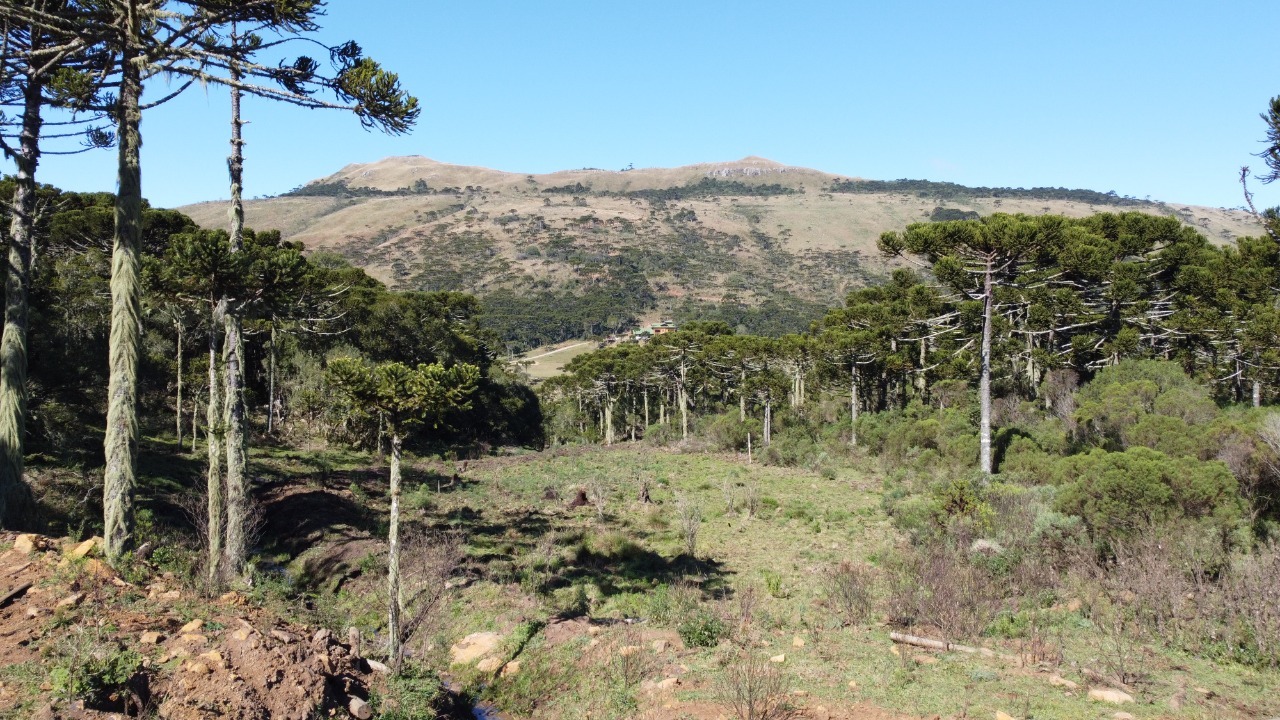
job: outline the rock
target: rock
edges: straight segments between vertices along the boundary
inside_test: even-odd
[[[1077,612],[1081,610],[1083,606],[1083,604],[1081,600],[1077,598],[1072,598],[1066,605],[1066,609],[1070,612]]]
[[[60,600],[56,604],[56,608],[61,609],[61,608],[76,607],[84,600],[84,593],[76,593]]]
[[[208,640],[206,635],[195,633],[191,634],[184,634],[179,637],[179,640],[184,643],[195,644],[205,644]]]
[[[500,674],[501,677],[507,677],[515,675],[520,671],[521,663],[519,660],[512,660],[503,667]]]
[[[1002,711],[997,711],[995,714],[995,720],[1016,720],[1014,717]]]
[[[326,628],[321,628],[314,634],[311,641],[313,645],[324,647],[328,645],[329,640],[331,636],[331,631]]]
[[[797,648],[803,648],[805,645],[805,640],[799,636],[795,636],[792,640],[792,647]]]
[[[271,637],[285,644],[291,644],[297,642],[298,637],[288,632],[277,629],[272,629],[270,632]]]
[[[1078,684],[1055,674],[1048,677],[1048,681],[1052,686],[1064,688],[1068,690],[1074,690],[1078,688]]]
[[[95,536],[78,544],[66,554],[73,559],[82,559],[89,555],[102,541],[102,538]]]
[[[39,538],[33,534],[20,534],[16,539],[12,549],[19,554],[28,555],[39,549]]]
[[[676,677],[668,677],[657,683],[655,687],[660,690],[669,690],[680,684],[681,681]]]
[[[503,664],[500,658],[490,656],[483,658],[476,664],[476,668],[480,671],[490,673],[495,672],[501,668]]]
[[[1134,720],[1134,716],[1132,714],[1125,712],[1117,712],[1112,715],[1113,720]]]
[[[252,632],[250,628],[241,628],[232,633],[231,638],[234,640],[242,642],[248,640]]]
[[[939,663],[938,659],[932,656],[918,654],[912,656],[912,659],[915,663],[923,665],[931,665]]]
[[[201,662],[189,661],[183,668],[188,672],[198,675],[210,674],[210,670],[208,666]]]
[[[770,658],[770,663],[776,663],[780,664],[785,662],[786,658],[785,654],[779,654]]]
[[[351,715],[359,720],[369,720],[373,715],[372,709],[367,702],[357,697],[352,697],[349,699],[348,710]]]
[[[187,623],[180,628],[180,634],[190,634],[197,633],[203,626],[205,622],[201,619],[196,619]]]
[[[1004,552],[1004,548],[998,543],[994,541],[986,539],[977,539],[971,545],[970,552],[975,554],[992,555],[999,555]]]
[[[627,657],[639,653],[642,648],[637,645],[628,645],[621,647],[618,651],[618,655],[622,657]]]
[[[390,675],[391,671],[388,666],[378,661],[366,659],[365,661],[371,671],[384,675]]]
[[[450,648],[451,664],[469,664],[491,653],[503,639],[503,635],[493,632],[481,632],[468,635]]]
[[[668,648],[668,642],[663,639],[658,639],[660,640],[655,640],[652,644],[653,651],[658,654],[664,653]]]
[[[178,590],[171,590],[173,591],[162,592],[157,595],[157,599],[167,602],[173,602],[181,599],[181,592]]]
[[[811,717],[815,720],[831,720],[831,713],[829,709],[820,705],[813,708],[810,712]]]
[[[243,595],[236,591],[232,590],[222,594],[219,598],[220,603],[228,604],[238,606],[243,606],[247,604],[247,600]]]
[[[157,645],[163,635],[159,632],[153,631],[149,631],[142,634],[140,640],[141,644],[148,645]]]
[[[850,690],[857,691],[859,686],[856,680],[850,680],[847,684],[847,686]]]
[[[1134,703],[1135,701],[1133,697],[1122,691],[1112,689],[1096,688],[1089,691],[1088,695],[1088,699],[1099,702],[1105,702],[1115,704],[1121,704]]]
[[[211,650],[198,656],[207,661],[212,666],[220,667],[224,665],[224,659],[220,652],[216,650]]]
[[[38,617],[44,613],[45,611],[41,608],[37,606],[32,606],[27,609],[26,613],[26,617],[30,618],[34,618]]]

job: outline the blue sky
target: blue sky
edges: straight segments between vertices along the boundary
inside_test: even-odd
[[[1280,90],[1280,3],[1273,1],[1209,2],[691,2],[430,2],[423,0],[330,0],[322,40],[353,39],[399,75],[425,108],[418,127],[408,136],[390,137],[364,131],[351,115],[248,102],[246,196],[277,194],[352,163],[414,153],[447,162],[531,173],[583,167],[670,166],[757,156],[843,175],[880,179],[923,178],[974,185],[1079,187],[1163,200],[1234,208],[1242,203],[1236,175],[1240,165],[1263,166],[1254,156],[1265,131],[1258,115]],[[144,192],[158,207],[225,198],[228,101],[224,90],[211,86],[148,112],[143,121]],[[114,189],[114,151],[70,157],[45,157],[40,180],[77,191]],[[1257,188],[1260,204],[1280,205],[1280,187]],[[160,83],[147,96],[164,94]]]

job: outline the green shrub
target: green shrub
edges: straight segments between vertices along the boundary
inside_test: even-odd
[[[1241,521],[1243,509],[1237,482],[1225,464],[1215,461],[1207,462],[1189,458],[1172,458],[1158,451],[1140,447],[1109,453],[1099,449],[1060,460],[1055,472],[1062,486],[1056,509],[1082,518],[1096,539],[1101,540],[1127,536],[1140,527],[1160,524],[1181,517],[1204,520],[1216,526],[1225,534]]]
[[[714,647],[726,631],[726,627],[722,620],[703,608],[698,611],[678,625],[677,631],[682,640],[687,647]]]

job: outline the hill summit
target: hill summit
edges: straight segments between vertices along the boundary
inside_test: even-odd
[[[1113,193],[1057,188],[979,188],[919,180],[878,181],[844,177],[756,157],[672,168],[578,169],[536,175],[449,164],[417,155],[349,165],[282,196],[247,202],[248,224],[259,229],[276,229],[311,250],[336,253],[399,290],[462,290],[483,298],[512,346],[538,344],[626,326],[641,317],[717,318],[763,333],[790,332],[886,270],[874,247],[879,234],[921,221],[956,219],[1000,212],[1085,216],[1099,212],[1131,210],[1175,216],[1220,242],[1259,232],[1245,212],[1119,197]],[[204,203],[178,208],[209,228],[225,223],[225,203]]]

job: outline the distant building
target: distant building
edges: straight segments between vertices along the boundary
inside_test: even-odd
[[[656,335],[663,335],[674,331],[678,329],[678,325],[669,319],[665,319],[659,323],[653,324],[647,327],[637,329],[632,332],[632,340],[643,344]]]

